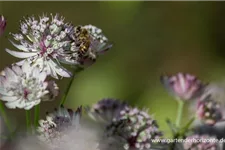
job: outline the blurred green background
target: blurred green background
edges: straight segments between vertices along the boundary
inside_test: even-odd
[[[127,101],[131,104],[141,108],[149,108],[149,113],[153,115],[162,129],[168,136],[170,132],[164,120],[168,117],[175,121],[177,104],[176,101],[166,91],[161,84],[159,80],[160,75],[165,74],[173,74],[179,72],[188,72],[196,75],[204,81],[217,81],[224,80],[225,68],[225,23],[224,19],[225,13],[225,2],[146,2],[142,1],[138,2],[73,2],[0,2],[0,14],[3,14],[7,19],[7,27],[4,35],[0,39],[0,68],[1,70],[6,66],[19,60],[8,54],[3,50],[7,48],[15,50],[8,40],[9,36],[9,32],[17,33],[19,29],[19,21],[24,16],[33,14],[38,15],[44,13],[59,13],[66,17],[66,21],[71,21],[76,25],[92,24],[102,29],[107,37],[114,43],[113,48],[98,59],[96,63],[77,75],[69,94],[68,100],[65,105],[74,109],[80,105],[89,105],[94,103],[103,98],[116,98]],[[8,114],[12,117],[21,125],[25,124],[24,110],[15,109],[17,110],[7,110]],[[46,111],[52,111],[59,103],[60,97],[53,102],[45,102],[41,103],[41,113],[43,118]],[[64,79],[58,82],[62,95],[71,79]],[[187,120],[188,116],[187,113],[183,119],[184,124]],[[188,107],[186,107],[186,112],[188,112]]]

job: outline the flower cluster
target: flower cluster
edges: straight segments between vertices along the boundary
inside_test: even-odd
[[[179,73],[177,75],[171,76],[170,77],[166,76],[162,76],[161,79],[162,82],[169,91],[171,93],[180,100],[193,100],[197,101],[196,110],[196,117],[204,123],[209,125],[213,125],[220,121],[224,120],[223,112],[222,112],[224,107],[223,106],[221,102],[222,102],[224,98],[224,94],[225,89],[211,84],[204,84],[194,76],[189,74]]]
[[[52,95],[57,96],[58,90],[58,88],[56,84],[50,84],[46,80],[47,75],[46,72],[40,72],[40,70],[36,67],[31,67],[27,61],[26,60],[22,66],[14,65],[10,68],[5,68],[2,72],[0,76],[0,99],[7,102],[6,105],[9,108],[23,108],[27,110],[31,109],[34,106],[45,100],[50,100],[48,97]]]
[[[40,125],[37,130],[39,134],[40,139],[43,141],[51,141],[55,139],[60,139],[64,130],[70,128],[68,127],[78,128],[82,111],[82,109],[80,106],[76,111],[70,110],[72,109],[67,109],[61,106],[61,107],[55,110],[55,112],[51,113],[46,116],[46,120],[40,120],[39,123]]]
[[[108,98],[110,99],[103,99],[99,101],[91,107],[87,107],[87,112],[89,116],[93,119],[97,121],[101,121],[105,123],[109,123],[120,114],[120,111],[124,109],[127,105],[125,102],[122,102],[116,99],[112,99]]]
[[[118,136],[121,140],[125,141],[124,148],[125,149],[132,149],[134,148],[142,150],[143,149],[148,149],[150,148],[152,143],[150,139],[159,139],[162,135],[162,134],[159,130],[156,121],[151,118],[145,111],[142,111],[136,108],[126,107],[125,109],[121,111],[119,116],[113,120],[111,124],[107,127],[107,129],[109,136]]]
[[[205,86],[201,81],[194,76],[190,74],[180,73],[176,74],[178,75],[170,76],[161,76],[161,81],[166,88],[167,88],[170,93],[179,99],[184,100],[190,100],[194,99],[201,94]]]
[[[73,65],[80,65],[84,64],[85,59],[90,58],[96,59],[98,53],[107,49],[111,47],[106,37],[102,33],[101,29],[91,25],[85,26],[74,26],[70,23],[64,22],[65,18],[59,16],[57,13],[55,16],[51,15],[51,18],[46,15],[40,16],[38,20],[34,16],[28,18],[21,22],[20,29],[20,33],[16,34],[12,34],[14,38],[14,40],[18,42],[18,44],[10,40],[13,45],[23,52],[14,51],[6,49],[7,52],[14,56],[19,58],[23,58],[28,61],[33,66],[38,66],[42,70],[44,70],[53,77],[58,79],[58,75],[62,77],[71,77],[71,72],[64,68],[61,63]],[[23,63],[23,61],[18,63],[19,64]]]
[[[163,135],[162,134],[159,130],[156,121],[151,118],[146,111],[143,111],[136,108],[133,108],[130,106],[117,100],[111,99],[103,99],[93,106],[92,110],[95,112],[89,113],[93,119],[93,114],[98,117],[96,118],[102,118],[107,121],[106,127],[106,131],[107,137],[103,140],[107,140],[104,143],[111,138],[114,138],[115,145],[119,143],[123,145],[124,149],[148,149],[150,148],[152,143],[150,139],[155,139],[159,138]]]
[[[187,141],[185,142],[184,142],[183,146],[184,150],[217,150],[219,146],[217,142],[216,143],[216,139],[215,137],[211,137],[207,135],[190,135],[192,136],[188,136],[185,140]]]
[[[223,116],[222,117],[222,112],[221,107],[217,102],[211,99],[211,97],[208,97],[202,101],[199,101],[197,108],[197,115],[199,118],[201,120],[207,124],[212,125],[213,125],[218,122],[221,121]]]
[[[10,40],[13,46],[20,51],[7,49],[6,50],[7,52],[15,57],[24,59],[9,67],[8,67],[1,73],[0,80],[0,97],[3,101],[7,101],[6,106],[9,108],[23,108],[27,110],[40,103],[40,101],[50,100],[54,100],[59,93],[59,89],[55,81],[47,81],[45,77],[50,76],[56,79],[60,77],[71,77],[72,73],[61,64],[69,64],[76,68],[83,67],[83,65],[90,61],[94,62],[99,54],[107,50],[112,46],[104,35],[102,30],[92,25],[76,26],[69,22],[65,22],[65,18],[57,14],[48,16],[43,14],[44,15],[37,18],[33,16],[25,18],[20,21],[20,28],[19,33],[11,33],[14,40]],[[0,34],[5,30],[6,21],[2,15],[0,18]]]

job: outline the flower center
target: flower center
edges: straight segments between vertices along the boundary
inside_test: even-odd
[[[45,46],[44,40],[43,38],[40,42],[40,46],[41,52],[40,53],[42,57],[47,51],[48,47]]]
[[[25,87],[23,95],[26,100],[29,93],[28,89],[26,88]]]

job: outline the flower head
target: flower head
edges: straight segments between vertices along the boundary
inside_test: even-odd
[[[191,135],[186,138],[184,143],[183,144],[184,150],[217,150],[219,146],[218,145],[216,142],[216,138],[215,137],[211,137],[207,135]]]
[[[46,72],[43,72],[38,69],[40,68],[35,67],[31,67],[29,63],[26,60],[23,65],[24,66],[13,65],[12,68],[8,68],[8,67],[4,69],[0,76],[0,99],[7,102],[6,105],[9,108],[23,108],[27,110],[31,109],[34,106],[38,104],[43,100],[47,100],[46,97],[49,94],[53,94],[50,92],[54,92],[48,90],[48,86],[50,86],[46,80],[46,76],[47,76]]]
[[[61,57],[64,57],[63,52],[67,50],[71,49],[72,45],[74,44],[70,38],[70,34],[73,33],[73,26],[68,23],[64,23],[64,18],[58,15],[52,16],[51,14],[51,18],[45,15],[41,16],[37,19],[34,17],[25,18],[20,24],[20,33],[16,34],[12,34],[15,41],[19,42],[17,44],[10,40],[11,43],[18,49],[23,52],[14,51],[6,49],[7,52],[14,56],[19,58],[23,58],[27,61],[34,66],[38,66],[41,70],[45,70],[49,74],[58,79],[58,75],[65,77],[70,77],[71,73],[67,70],[61,66],[58,60],[61,60]],[[23,61],[18,63],[19,64],[23,64]]]
[[[212,100],[210,96],[207,97],[203,99],[205,100],[201,100],[198,102],[197,111],[197,117],[206,124],[211,125],[213,125],[218,122],[222,120],[223,118],[222,109],[221,105],[217,102],[213,100]]]
[[[88,114],[92,119],[109,123],[114,119],[112,118],[117,118],[118,114],[119,116],[120,111],[124,109],[127,105],[125,102],[122,102],[118,100],[114,99],[103,99],[101,100],[95,104],[90,108],[88,106],[87,110]]]
[[[40,120],[39,123],[40,125],[37,130],[39,134],[40,139],[44,141],[51,141],[55,139],[60,139],[64,130],[70,127],[76,127],[76,129],[79,125],[81,115],[81,111],[82,111],[81,107],[77,108],[76,112],[70,109],[67,109],[62,106],[61,106],[52,113],[47,115],[46,120]]]
[[[102,30],[92,25],[87,25],[83,26],[76,26],[74,29],[74,34],[71,34],[71,38],[75,41],[75,43],[69,51],[67,50],[63,53],[66,54],[64,58],[63,56],[64,60],[65,58],[64,62],[74,63],[76,64],[80,64],[81,66],[86,65],[92,64],[96,59],[98,55],[104,52],[112,47],[112,44],[109,44],[108,40],[104,35],[102,32]]]
[[[2,35],[6,27],[6,21],[3,15],[0,15],[0,37]]]
[[[108,136],[112,136],[117,137],[117,140],[122,141],[124,145],[124,149],[148,149],[150,148],[152,143],[150,139],[156,139],[161,138],[162,134],[159,130],[156,121],[151,118],[147,113],[147,112],[136,109],[138,108],[125,107],[124,109],[120,111],[120,115],[112,121],[112,122],[107,128],[107,130]]]
[[[184,100],[190,100],[195,98],[201,94],[205,86],[203,83],[194,76],[189,74],[179,73],[177,75],[171,76],[163,76],[161,77],[161,81],[166,88],[167,88],[169,92],[179,99]]]

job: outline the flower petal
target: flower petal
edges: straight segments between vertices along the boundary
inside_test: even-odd
[[[51,66],[52,69],[54,69],[54,71],[58,74],[63,77],[71,77],[72,76],[71,72],[70,72],[64,68],[60,65],[55,63],[55,62],[50,59],[49,61],[48,61],[50,66]]]
[[[0,95],[0,99],[4,101],[14,101],[20,99],[16,96],[8,96]]]
[[[14,51],[7,49],[6,48],[6,52],[7,52],[13,56],[19,58],[26,58],[31,57],[37,55],[37,53],[33,53],[29,52],[30,53],[26,52],[20,52]]]
[[[13,46],[15,46],[17,49],[28,52],[30,51],[26,48],[28,47],[22,46],[24,45],[15,44],[13,41],[9,40]]]

